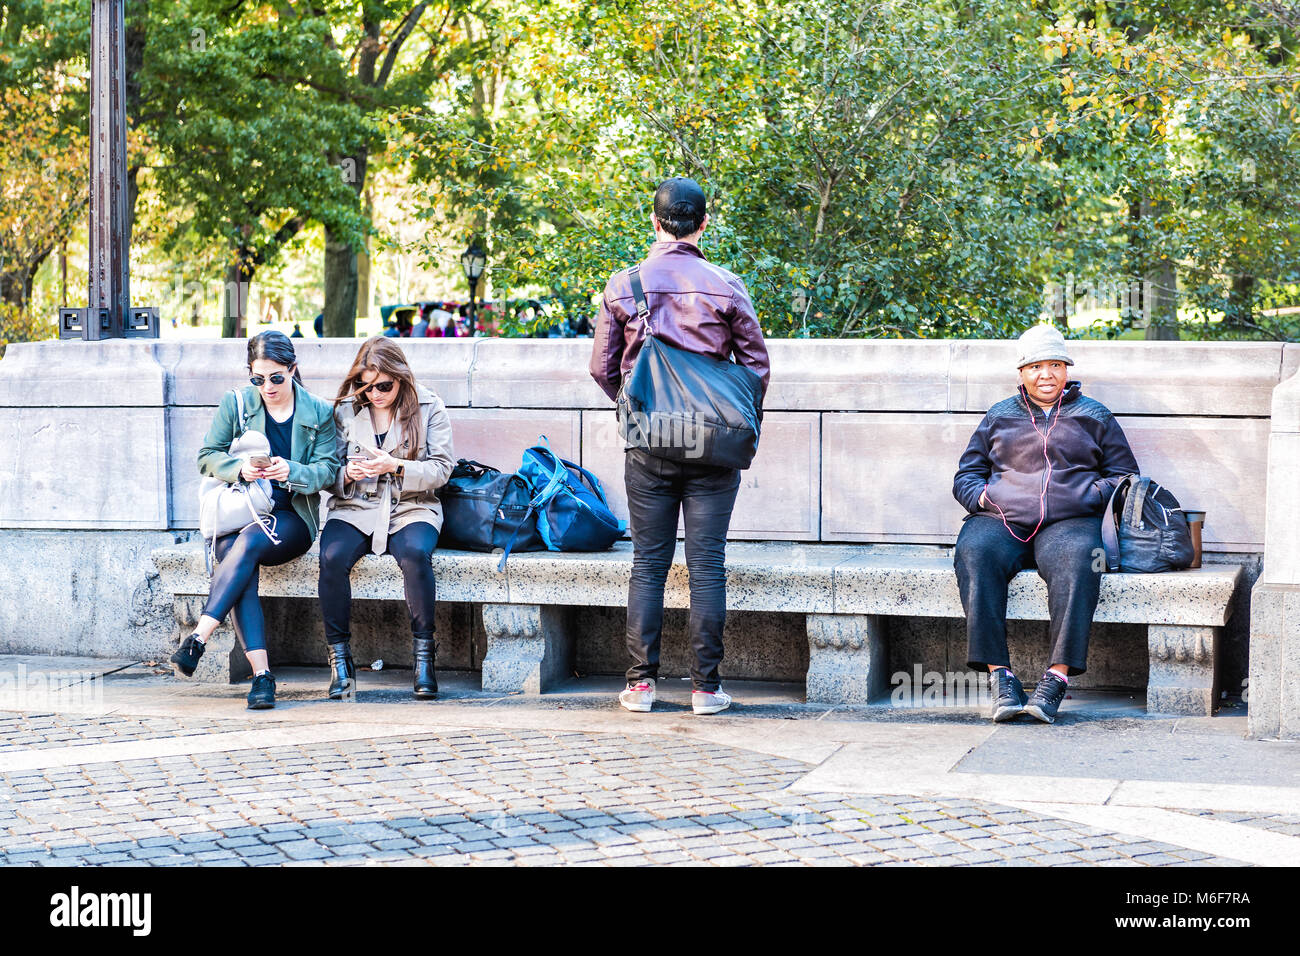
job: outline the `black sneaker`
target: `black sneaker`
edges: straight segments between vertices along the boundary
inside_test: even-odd
[[[1067,682],[1049,671],[1041,679],[1024,710],[1039,720],[1049,723],[1054,722],[1060,705],[1065,697],[1068,687]]]
[[[997,723],[1011,720],[1023,713],[1027,698],[1021,683],[1015,675],[1005,668],[1000,668],[989,675],[990,691],[993,698],[991,710],[992,719]]]
[[[275,707],[275,679],[268,671],[261,674],[254,676],[251,688],[247,698],[247,709],[269,709]]]
[[[204,642],[200,641],[195,633],[185,638],[177,652],[172,655],[170,661],[176,664],[183,676],[192,676],[206,648]]]

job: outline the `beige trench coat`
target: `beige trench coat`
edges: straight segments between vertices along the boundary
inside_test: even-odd
[[[416,385],[424,437],[420,460],[409,460],[411,441],[395,417],[381,450],[404,462],[404,477],[400,480],[393,474],[357,481],[348,480],[345,473],[348,455],[363,454],[362,446],[376,447],[373,423],[368,408],[358,414],[352,402],[345,402],[335,410],[338,455],[342,463],[329,500],[327,521],[337,519],[345,521],[372,538],[372,553],[381,554],[387,550],[387,538],[413,522],[431,523],[440,531],[443,518],[437,491],[445,485],[455,465],[450,422],[443,401],[429,389]]]

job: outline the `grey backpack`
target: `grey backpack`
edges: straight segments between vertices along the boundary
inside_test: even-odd
[[[1189,525],[1178,501],[1169,491],[1148,477],[1128,475],[1119,482],[1102,517],[1102,538],[1107,560],[1107,570],[1142,573],[1152,573],[1184,569],[1190,566],[1195,556]]]

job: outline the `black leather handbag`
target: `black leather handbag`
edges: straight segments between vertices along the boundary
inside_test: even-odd
[[[759,375],[738,363],[673,347],[659,339],[652,324],[637,265],[628,270],[638,316],[648,332],[634,365],[619,391],[617,407],[620,434],[628,446],[643,449],[656,457],[747,470],[757,452],[762,420],[762,381]]]
[[[1101,529],[1108,570],[1143,573],[1151,573],[1185,569],[1190,566],[1194,558],[1194,548],[1190,528],[1178,500],[1166,489],[1148,477],[1130,475],[1121,479],[1110,499],[1102,518]]]
[[[532,493],[526,480],[517,474],[508,474],[475,461],[460,459],[457,463],[447,483],[439,492],[444,520],[438,543],[441,548],[489,552],[510,546],[512,552],[547,550],[538,528],[536,514],[528,508]]]

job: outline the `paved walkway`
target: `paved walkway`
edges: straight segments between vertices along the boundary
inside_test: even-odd
[[[618,682],[589,679],[541,699],[491,697],[475,689],[472,675],[446,675],[444,700],[409,700],[407,671],[364,674],[357,703],[323,700],[324,671],[285,671],[276,710],[254,713],[244,710],[245,687],[203,687],[138,665],[80,683],[50,678],[53,671],[92,677],[128,662],[0,657],[0,864],[335,864],[829,865],[924,864],[1166,866],[1300,863],[1300,745],[1244,741],[1237,716],[1194,722],[1147,718],[1127,697],[1071,700],[1059,724],[993,726],[973,712],[819,708],[799,703],[796,688],[735,684],[735,712],[702,719],[689,714],[689,691],[669,684],[653,715],[627,715],[611,701]],[[1081,753],[1075,777],[1061,777],[1058,750]],[[1188,773],[1188,753],[1208,754],[1215,760]]]

